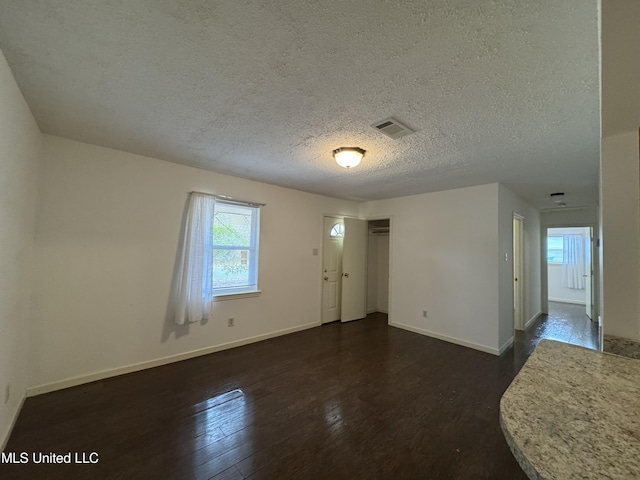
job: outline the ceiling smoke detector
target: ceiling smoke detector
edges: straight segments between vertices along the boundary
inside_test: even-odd
[[[373,124],[371,126],[385,135],[393,139],[397,139],[415,132],[406,126],[395,119],[390,117]]]

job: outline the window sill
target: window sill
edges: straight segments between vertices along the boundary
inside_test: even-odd
[[[246,298],[257,297],[261,295],[261,290],[255,290],[257,291],[239,293],[235,293],[222,295],[214,296],[214,302]]]

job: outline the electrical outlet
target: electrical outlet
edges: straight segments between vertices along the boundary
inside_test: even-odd
[[[228,327],[233,327],[235,323],[235,319],[233,317],[229,317],[231,318],[228,318]]]
[[[427,310],[423,310],[422,315],[425,318],[429,317],[428,316],[428,314]]]
[[[5,398],[4,403],[7,404],[10,398],[10,383],[8,383],[5,388]]]

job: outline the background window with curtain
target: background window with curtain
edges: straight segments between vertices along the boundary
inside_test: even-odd
[[[252,204],[247,202],[219,200],[216,196],[197,192],[191,192],[188,202],[183,234],[173,286],[173,301],[175,305],[175,323],[180,325],[211,318],[213,311],[213,304],[216,296],[258,292],[258,258],[260,211],[261,204]]]
[[[219,199],[216,203],[213,225],[213,292],[214,296],[220,295],[255,292],[258,286],[258,255],[259,233],[259,215],[260,211],[258,207],[225,203]]]

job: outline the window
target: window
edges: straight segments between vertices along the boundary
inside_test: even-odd
[[[548,263],[555,264],[562,264],[564,259],[564,241],[563,236],[559,235],[553,236],[547,236],[547,259]]]
[[[213,227],[213,296],[243,293],[256,292],[258,285],[259,215],[260,211],[259,207],[227,203],[218,200],[215,205]]]
[[[258,294],[258,260],[260,209],[264,204],[234,200],[200,192],[190,192],[184,223],[184,235],[181,241],[173,286],[172,302],[175,307],[175,323],[180,325],[212,318],[215,298],[227,295],[248,294]]]
[[[343,223],[338,223],[334,224],[330,232],[330,237],[344,237],[344,232],[345,228]]]

